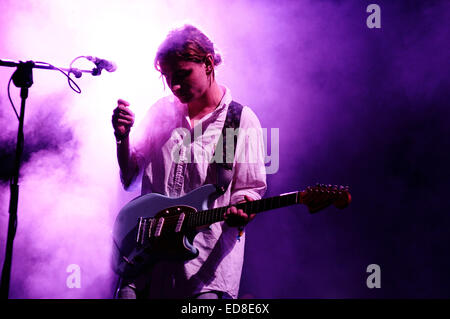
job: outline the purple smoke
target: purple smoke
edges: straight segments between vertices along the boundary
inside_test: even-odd
[[[83,91],[80,96],[72,92],[61,73],[36,70],[26,109],[24,164],[21,171],[18,233],[15,240],[11,291],[11,298],[110,298],[114,281],[109,268],[110,232],[115,215],[124,204],[139,192],[125,193],[119,183],[110,118],[117,99],[124,98],[131,102],[138,120],[158,97],[167,94],[152,64],[156,48],[172,26],[187,21],[205,30],[221,50],[225,61],[216,72],[219,82],[229,87],[236,100],[253,108],[265,129],[279,128],[279,171],[268,176],[268,196],[301,189],[316,182],[350,185],[354,202],[343,211],[330,208],[311,216],[302,205],[261,214],[247,228],[247,250],[240,295],[261,298],[311,298],[448,297],[449,285],[446,226],[449,220],[444,202],[448,182],[449,92],[449,4],[443,1],[375,1],[381,8],[381,29],[368,29],[366,23],[368,1],[249,1],[214,3],[199,1],[111,3],[107,1],[48,2],[10,1],[0,3],[0,59],[45,61],[64,67],[77,55],[94,55],[113,60],[119,65],[117,72],[94,78],[85,75],[77,81]],[[9,196],[8,181],[18,125],[6,95],[6,85],[13,70],[2,68],[0,72],[0,116],[1,204],[0,225],[6,231]],[[382,267],[382,289],[368,289],[366,267],[374,262]],[[67,288],[67,266],[78,264],[81,270],[81,288]],[[0,257],[3,261],[6,232],[1,230]],[[12,95],[18,107],[18,90],[13,86]]]

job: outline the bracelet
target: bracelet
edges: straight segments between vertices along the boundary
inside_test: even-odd
[[[239,226],[238,229],[238,235],[236,237],[237,241],[241,242],[240,241],[240,239],[244,233],[244,226]]]
[[[115,139],[116,137],[116,142],[117,144],[121,144],[122,140],[128,137],[129,133],[130,132],[124,133],[126,134],[121,134],[115,131],[114,133]]]

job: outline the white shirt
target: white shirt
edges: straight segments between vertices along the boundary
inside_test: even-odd
[[[141,194],[154,192],[171,197],[180,197],[203,185],[216,183],[216,177],[209,163],[213,155],[223,127],[229,105],[232,99],[229,89],[225,88],[225,93],[217,108],[197,122],[191,128],[187,105],[182,103],[172,95],[158,100],[149,110],[145,118],[135,131],[131,132],[131,154],[138,164],[139,172],[122,172],[122,181],[126,189],[142,175]],[[225,222],[216,222],[198,233],[194,240],[194,245],[200,252],[198,257],[183,263],[161,262],[156,265],[151,274],[150,291],[149,297],[164,298],[180,298],[189,297],[196,293],[212,290],[223,291],[233,298],[237,298],[238,294],[244,254],[245,234],[237,241],[238,231],[237,227],[229,227]],[[241,114],[240,127],[233,167],[233,179],[225,193],[214,202],[214,207],[226,206],[243,200],[245,194],[256,200],[263,196],[267,187],[264,162],[264,144],[262,130],[259,120],[250,108],[244,107]]]

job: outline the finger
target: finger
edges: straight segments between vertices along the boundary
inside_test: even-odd
[[[134,113],[127,107],[123,105],[119,105],[114,111],[117,113],[121,113],[134,116]]]
[[[250,201],[254,201],[255,200],[247,195],[244,195],[244,199],[238,202],[238,204],[243,203]]]
[[[123,106],[119,106],[117,107],[113,110],[113,114],[115,115],[122,114],[127,114],[130,112],[127,112],[126,108],[124,111],[123,107],[124,108]]]
[[[234,206],[230,206],[232,207],[229,207],[226,211],[224,216],[228,218],[228,217],[232,215],[236,215],[237,213],[237,208]]]
[[[122,99],[118,99],[118,106],[122,105],[125,106],[129,106],[130,104],[130,103]]]
[[[129,125],[133,123],[134,122],[124,119],[119,119],[118,118],[117,123]]]
[[[132,122],[134,121],[134,117],[133,117],[129,115],[119,114],[117,118],[120,119],[124,119],[128,120]]]
[[[115,122],[119,120],[120,119],[130,121],[132,123],[134,123],[134,117],[128,115],[118,114],[113,114],[112,117],[112,121]]]
[[[248,215],[242,210],[238,210],[237,213],[237,215],[245,219],[248,219]]]
[[[253,201],[255,200],[247,195],[244,195],[246,201]]]

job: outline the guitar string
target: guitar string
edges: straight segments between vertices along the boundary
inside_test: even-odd
[[[242,206],[250,206],[248,207],[242,207],[245,209],[254,209],[256,204],[256,208],[261,211],[259,206],[263,205],[263,211],[266,210],[266,204],[270,203],[269,207],[275,204],[275,207],[269,209],[275,209],[284,206],[297,203],[297,196],[299,192],[295,192],[295,193],[267,198],[256,201],[252,201],[244,203],[240,203],[245,205]],[[236,204],[222,207],[214,208],[208,210],[200,211],[196,211],[193,215],[189,214],[189,217],[207,219],[212,216],[216,216],[211,214],[223,213],[230,207],[240,205],[240,204]],[[177,215],[171,215],[165,218],[163,217],[165,221],[169,222],[178,221],[179,219],[179,214]],[[286,203],[281,202],[286,198]],[[277,200],[278,202],[273,203],[274,200]],[[291,203],[292,198],[295,200]],[[309,195],[313,195],[311,192]],[[147,217],[147,221],[148,219],[151,217]]]
[[[246,204],[243,206],[250,206],[248,207],[242,207],[245,209],[252,209],[257,208],[257,210],[262,211],[266,210],[266,204],[270,203],[269,207],[270,206],[276,206],[270,209],[275,209],[282,206],[296,203],[296,198],[297,194],[292,194],[281,196],[272,197],[250,202],[242,203],[240,204]],[[220,216],[225,213],[228,208],[235,205],[231,205],[229,206],[224,206],[202,211],[193,212],[193,214],[189,214],[189,218],[193,218],[197,221],[205,219],[205,223],[211,219],[216,219]],[[179,221],[179,214],[177,215],[171,215],[167,217],[163,217],[165,222],[172,224]],[[284,199],[286,199],[286,203],[282,203]],[[277,202],[273,203],[276,199]],[[147,221],[149,218],[147,216]],[[261,210],[261,206],[263,206]]]
[[[301,192],[293,192],[293,193],[280,196],[271,197],[249,202],[214,208],[202,211],[188,212],[187,217],[186,224],[188,227],[192,227],[196,224],[200,224],[198,226],[210,224],[217,221],[221,221],[223,215],[229,207],[240,205],[244,209],[257,209],[256,213],[257,213],[267,210],[268,205],[270,210],[294,204],[300,203],[298,197]],[[168,224],[171,226],[178,225],[180,218],[180,214],[176,215],[172,215],[164,218],[164,224]],[[138,227],[138,233],[150,231],[150,225],[157,228],[159,223],[152,223],[148,222],[151,217],[146,217],[143,225],[143,229],[141,231],[141,226]],[[303,200],[307,197],[309,198],[314,195],[324,195],[330,199],[330,194],[315,194],[311,192],[307,192],[304,196]],[[323,201],[325,198],[319,198],[319,201]],[[166,228],[162,226],[161,231]],[[337,194],[341,195],[341,191]]]
[[[301,192],[296,192],[294,193],[285,195],[267,198],[256,201],[241,203],[244,209],[252,209],[257,208],[257,213],[267,210],[267,205],[271,209],[279,208],[285,206],[299,203],[298,196]],[[235,205],[231,205],[229,206],[219,207],[208,210],[200,211],[188,214],[188,218],[186,222],[187,227],[192,227],[196,224],[199,226],[214,223],[212,222],[223,220],[222,217],[223,213],[230,207]],[[152,229],[157,228],[159,223],[153,223],[147,222],[150,218],[146,218],[144,224],[138,228],[138,232],[143,235],[144,234]],[[172,215],[164,218],[164,224],[169,225],[176,228],[180,220],[179,215]],[[167,227],[161,226],[161,230],[162,234],[167,233]]]
[[[220,207],[202,211],[193,212],[193,215],[189,215],[189,217],[196,217],[200,218],[205,217],[214,216],[218,214],[217,213],[223,214],[230,207],[235,205],[232,205],[228,206]],[[261,203],[255,202],[250,202],[244,203],[251,207],[245,207],[242,209],[249,209],[247,208],[253,209],[255,205],[259,206],[263,205],[263,209],[265,209],[266,199],[265,199],[260,202]],[[165,222],[166,221],[178,221],[179,219],[179,214],[177,215],[171,215],[167,217],[163,217]],[[268,198],[268,200],[272,200],[277,198],[276,197],[274,198]],[[282,196],[278,198],[284,197],[288,197],[286,196]],[[262,207],[255,207],[259,209]]]

